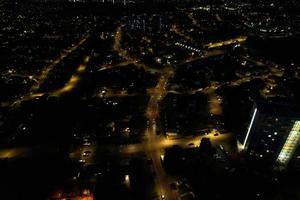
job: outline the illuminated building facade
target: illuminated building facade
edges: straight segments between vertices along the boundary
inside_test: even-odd
[[[243,148],[249,156],[255,157],[259,159],[263,159],[273,164],[277,163],[281,168],[285,168],[289,163],[293,159],[298,159],[300,158],[297,154],[300,141],[300,113],[298,109],[292,106],[272,103],[262,102],[256,102],[253,107],[251,113],[250,121],[244,138],[242,144]]]

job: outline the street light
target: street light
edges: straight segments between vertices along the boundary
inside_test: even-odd
[[[126,187],[130,188],[130,177],[127,173],[125,176],[125,183]]]

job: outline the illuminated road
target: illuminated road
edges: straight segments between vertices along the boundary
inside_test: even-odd
[[[179,63],[179,65],[181,65],[196,61],[207,58],[217,56],[222,55],[226,52],[225,51],[218,49],[212,49],[214,50],[204,51],[201,53],[204,55],[198,56],[192,56],[189,58]]]
[[[6,158],[9,159],[14,159],[22,157],[26,157],[29,154],[30,150],[29,148],[21,147],[16,147],[14,148],[0,149],[0,159]]]
[[[33,93],[34,93],[39,89],[43,82],[47,79],[48,75],[54,67],[58,64],[66,57],[80,47],[89,37],[90,36],[85,36],[84,38],[80,40],[77,44],[73,45],[70,49],[63,51],[63,52],[60,56],[60,57],[53,61],[49,66],[45,67],[43,71],[42,71],[40,75],[37,79],[38,80],[38,84],[37,84],[32,87],[30,92]]]
[[[122,29],[123,25],[119,25],[117,28],[115,33],[114,36],[113,50],[117,52],[118,52],[119,56],[122,57],[127,58],[128,60],[128,56],[126,51],[121,48],[122,33]]]
[[[69,191],[58,190],[53,193],[49,199],[50,200],[64,200],[68,199],[75,200],[93,200],[95,199],[93,194],[90,189],[84,188],[86,189],[78,188],[75,187],[71,189],[71,192],[69,188]]]
[[[169,184],[175,179],[167,175],[163,169],[160,157],[164,150],[164,146],[158,145],[156,144],[161,144],[162,136],[157,136],[156,132],[156,120],[159,115],[159,102],[166,94],[166,89],[167,83],[170,77],[174,75],[174,72],[172,68],[166,68],[161,75],[159,80],[156,86],[152,91],[146,112],[146,116],[149,122],[149,126],[146,130],[145,135],[145,140],[143,144],[146,148],[146,153],[148,157],[152,159],[152,163],[155,174],[155,191],[158,196],[164,195],[168,199],[177,199],[177,194],[170,190]]]
[[[59,96],[65,93],[72,91],[78,84],[80,80],[82,74],[86,71],[87,65],[90,59],[90,56],[86,56],[84,59],[83,63],[79,65],[76,71],[71,77],[67,83],[66,83],[64,87],[61,88],[50,93],[51,95],[55,96]]]
[[[90,56],[86,56],[83,61],[83,63],[79,65],[75,72],[71,77],[65,84],[63,87],[53,91],[48,91],[47,94],[49,94],[51,96],[60,96],[69,92],[73,90],[78,84],[81,78],[81,76],[86,70],[87,65],[90,59]],[[32,98],[39,97],[43,96],[45,93],[32,93],[31,96],[26,99],[22,99],[24,100],[28,100]]]
[[[94,96],[97,97],[104,98],[102,97],[110,98],[114,97],[115,98],[130,97],[139,95],[136,93],[131,93],[129,94],[127,90],[122,90],[110,89],[106,89],[104,94],[100,91],[95,94]]]
[[[87,35],[76,44],[74,45],[72,45],[72,47],[68,49],[63,51],[58,58],[51,62],[51,64],[45,67],[44,68],[41,73],[36,79],[35,77],[35,82],[36,84],[32,86],[28,94],[15,101],[10,105],[14,106],[19,105],[22,101],[26,101],[32,99],[36,97],[42,96],[45,93],[40,93],[36,91],[38,91],[40,87],[48,77],[49,73],[65,58],[80,47],[80,46],[91,36]]]
[[[144,68],[145,71],[148,71],[154,73],[159,73],[162,71],[155,69],[154,69],[148,66],[143,63],[138,59],[131,56],[129,54],[127,51],[128,50],[123,49],[121,45],[122,37],[123,33],[122,28],[124,25],[119,25],[116,30],[115,34],[114,35],[113,50],[117,52],[119,56],[126,60],[125,61],[125,62],[114,66],[124,66],[129,64],[133,64],[137,67],[140,68]],[[111,65],[110,67],[112,67]]]
[[[155,194],[159,196],[165,195],[166,199],[175,200],[177,199],[178,195],[175,191],[171,191],[169,184],[173,182],[175,179],[166,174],[162,166],[160,158],[163,153],[165,148],[177,144],[185,145],[191,142],[197,142],[198,138],[187,138],[179,140],[169,140],[165,138],[162,134],[156,136],[156,120],[159,114],[159,107],[158,103],[166,94],[166,89],[167,83],[170,77],[173,76],[174,72],[172,68],[166,68],[161,75],[156,87],[148,91],[150,98],[145,114],[149,122],[148,127],[145,132],[145,138],[142,143],[125,145],[121,146],[103,145],[99,146],[95,143],[75,149],[74,151],[70,153],[70,158],[73,160],[78,160],[85,163],[87,165],[97,162],[97,157],[95,152],[100,151],[107,155],[111,155],[120,153],[124,156],[128,155],[129,156],[139,153],[146,153],[147,157],[152,159],[152,165],[155,172]],[[88,156],[83,153],[89,152]]]
[[[213,87],[208,88],[205,92],[206,96],[207,94],[208,100],[209,112],[214,115],[222,115],[223,111],[223,109],[221,105],[222,101],[217,95],[215,91],[217,90]]]
[[[190,147],[189,148],[195,147],[194,146],[190,146],[189,144],[194,143],[195,146],[197,146],[201,143],[200,142],[203,137],[208,138],[210,138],[213,145],[214,146],[222,145],[225,146],[226,151],[230,149],[230,146],[226,145],[226,144],[232,137],[233,136],[229,133],[224,134],[220,134],[216,136],[213,134],[218,132],[216,130],[212,130],[208,135],[199,136],[195,137],[190,136],[188,137],[172,139],[168,139],[163,136],[157,136],[156,135],[157,139],[156,143],[152,143],[152,148],[155,149],[165,149],[173,146],[174,145],[178,145],[184,148]],[[125,145],[120,148],[121,152],[125,155],[129,155],[141,153],[146,151],[146,148],[144,143],[139,143],[137,144],[131,144]]]
[[[69,154],[69,156],[72,160],[82,162],[86,165],[94,164],[97,162],[96,153],[97,149],[98,151],[98,145],[95,143],[88,146],[83,146],[79,148],[76,149]],[[89,154],[87,155],[85,155],[85,152],[89,152]],[[109,147],[102,147],[105,148],[109,149]]]
[[[203,46],[205,47],[209,48],[208,49],[220,47],[228,45],[241,43],[245,41],[246,41],[247,37],[245,36],[240,36],[240,37],[227,40],[218,42],[209,43]]]
[[[169,93],[178,94],[186,94],[193,95],[199,92],[201,92],[207,95],[208,99],[208,104],[209,112],[214,115],[222,115],[223,111],[222,104],[222,99],[216,94],[216,90],[222,85],[217,82],[211,82],[213,83],[209,86],[203,89],[204,88],[201,88],[189,91],[181,92],[170,90],[166,91]]]
[[[145,113],[148,120],[148,125],[145,131],[145,137],[142,143],[118,146],[106,145],[101,145],[101,147],[94,143],[89,146],[86,146],[79,148],[70,154],[70,158],[72,159],[84,161],[86,165],[92,164],[97,161],[96,153],[95,152],[101,149],[105,154],[110,155],[121,153],[122,156],[127,157],[141,153],[146,153],[147,158],[152,160],[152,166],[155,173],[154,180],[154,189],[155,195],[159,196],[164,195],[166,200],[175,200],[179,199],[179,195],[178,191],[172,190],[171,191],[170,184],[178,179],[167,174],[164,169],[161,162],[161,155],[163,155],[165,149],[174,145],[178,145],[184,147],[192,147],[188,144],[192,143],[196,146],[198,146],[202,137],[207,137],[211,139],[213,145],[217,145],[222,144],[226,150],[227,148],[228,140],[232,138],[231,134],[219,134],[215,137],[216,130],[213,130],[209,135],[194,137],[188,137],[176,139],[166,139],[163,134],[157,134],[156,121],[159,115],[159,102],[164,98],[168,91],[166,89],[168,81],[175,73],[173,68],[165,68],[161,74],[156,87],[148,90],[148,93],[150,97]],[[89,156],[84,155],[86,151],[90,152]]]

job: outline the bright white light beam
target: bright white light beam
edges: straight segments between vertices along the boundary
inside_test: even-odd
[[[246,143],[249,136],[249,134],[251,130],[254,120],[256,116],[257,110],[257,108],[255,108],[251,121],[249,126],[248,129],[245,139],[243,145],[243,150],[245,147]]]

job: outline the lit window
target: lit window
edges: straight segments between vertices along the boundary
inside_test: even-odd
[[[297,147],[299,143],[300,139],[300,121],[296,121],[294,124],[292,129],[289,134],[281,151],[278,156],[277,161],[283,164],[287,164],[287,163],[293,154]]]

